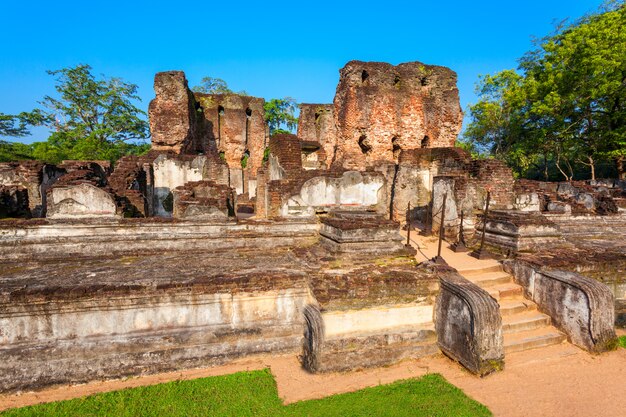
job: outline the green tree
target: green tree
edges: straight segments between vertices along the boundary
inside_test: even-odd
[[[56,89],[58,97],[45,96],[41,104],[45,107],[39,122],[53,131],[48,141],[34,146],[34,154],[36,158],[53,162],[66,158],[77,159],[104,159],[115,160],[124,154],[137,152],[146,149],[144,144],[137,145],[131,141],[147,139],[149,135],[147,122],[143,117],[146,113],[136,107],[133,102],[140,101],[136,85],[124,82],[119,78],[96,78],[91,72],[91,67],[87,65],[79,65],[75,67],[47,72],[56,77]]]
[[[551,35],[537,42],[537,47],[522,58],[517,71],[509,70],[481,78],[478,89],[479,101],[470,107],[471,122],[464,134],[465,140],[482,147],[498,158],[505,159],[519,173],[523,175],[540,167],[547,178],[552,166],[567,180],[571,180],[581,167],[585,167],[590,177],[595,179],[598,160],[614,160],[619,175],[623,177],[626,152],[626,11],[623,2],[611,2],[599,13],[590,15],[573,24],[560,27]]]
[[[296,128],[298,120],[294,113],[298,107],[297,103],[291,96],[280,99],[275,98],[265,102],[264,105],[265,119],[268,125],[271,135],[278,133],[290,133]],[[282,129],[283,126],[289,130]]]
[[[0,113],[0,137],[24,137],[30,134],[29,126],[42,124],[45,117],[41,111],[37,110],[30,112],[23,112],[17,115],[11,115]],[[18,161],[28,159],[33,159],[33,145],[29,145],[18,142],[12,142],[4,140],[0,140],[0,162]]]
[[[227,83],[223,79],[212,77],[206,77],[202,78],[200,85],[192,87],[192,91],[200,93],[209,94],[228,94],[247,95],[246,91],[243,90],[238,92],[235,92],[228,87]]]
[[[17,115],[11,115],[0,113],[0,137],[22,137],[30,135],[30,131],[27,126],[34,126],[43,124],[47,120],[47,116],[39,109],[36,109],[30,112],[23,112]]]
[[[18,142],[12,142],[0,140],[0,162],[7,162],[33,159],[33,149],[32,145],[29,145]]]

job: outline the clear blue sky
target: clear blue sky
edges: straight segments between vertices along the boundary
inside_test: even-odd
[[[447,66],[458,72],[462,108],[475,101],[474,86],[479,75],[516,67],[516,60],[531,47],[531,39],[551,33],[556,22],[566,18],[575,19],[598,8],[602,0],[448,1],[421,2],[417,1],[253,1],[232,0],[174,1],[45,1],[3,0],[0,10],[0,33],[3,43],[0,59],[0,112],[10,114],[31,110],[44,95],[53,93],[53,79],[44,71],[85,63],[90,64],[96,73],[120,77],[139,86],[144,111],[153,96],[152,83],[155,72],[176,69],[185,70],[191,87],[206,75],[222,78],[235,90],[245,89],[249,94],[266,98],[290,96],[301,102],[329,103],[333,99],[340,69],[348,60],[381,61],[395,63],[414,61]],[[38,131],[24,142],[46,139],[45,132]]]

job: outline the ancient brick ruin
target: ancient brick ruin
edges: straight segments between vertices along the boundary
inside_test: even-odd
[[[302,365],[313,373],[377,366],[442,351],[474,372],[483,375],[502,368],[506,353],[529,345],[503,342],[514,326],[502,316],[519,307],[506,297],[527,297],[522,306],[546,312],[539,321],[559,327],[552,344],[565,339],[594,353],[609,349],[615,338],[613,325],[626,322],[626,288],[622,280],[626,259],[626,182],[609,180],[562,183],[545,183],[514,179],[510,169],[495,159],[477,159],[454,145],[463,119],[453,70],[415,62],[397,65],[352,61],[342,68],[333,104],[301,104],[297,134],[268,135],[262,99],[234,94],[212,95],[191,92],[183,71],[157,73],[154,84],[155,96],[149,107],[152,148],[146,155],[123,157],[112,166],[104,161],[65,161],[57,166],[31,161],[0,164],[0,277],[0,355],[0,391],[217,364],[249,354],[281,351],[302,355]],[[483,238],[492,252],[506,261],[477,281],[519,286],[496,290],[481,287],[457,270],[428,262],[419,265],[400,228],[441,229],[449,242],[454,244],[461,230],[473,250]],[[490,211],[485,222],[484,211],[488,193]],[[504,269],[512,275],[493,278]],[[574,308],[581,316],[565,314]]]

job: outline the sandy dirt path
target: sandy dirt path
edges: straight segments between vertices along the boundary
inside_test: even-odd
[[[96,382],[80,385],[57,387],[40,391],[0,397],[0,410],[45,402],[69,399],[101,392],[160,383],[173,380],[198,378],[269,367],[276,379],[279,394],[285,403],[324,397],[329,395],[351,391],[435,372],[443,374],[446,379],[463,390],[468,395],[489,407],[495,416],[570,417],[587,417],[591,416],[626,417],[626,348],[594,357],[566,343],[541,349],[516,353],[508,355],[505,370],[481,379],[470,374],[458,365],[442,355],[403,362],[389,367],[350,372],[313,375],[302,370],[295,355],[271,356],[260,356],[237,361],[231,364],[212,368],[191,370],[139,377],[122,380]]]

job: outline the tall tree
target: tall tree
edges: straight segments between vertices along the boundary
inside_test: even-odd
[[[238,92],[233,91],[229,88],[227,83],[223,79],[212,77],[207,76],[202,78],[200,85],[192,87],[192,91],[200,93],[209,94],[228,94],[247,95],[246,91],[243,90]]]
[[[296,100],[290,97],[284,97],[286,98],[278,99],[274,98],[264,103],[265,119],[268,125],[271,134],[280,133],[288,133],[294,129],[297,125],[298,120],[294,113],[298,108]],[[283,129],[285,126],[288,130]]]
[[[11,115],[0,113],[0,137],[21,137],[28,136],[30,133],[28,126],[33,126],[42,124],[46,120],[46,116],[39,110],[37,109],[30,112],[23,112],[17,115]]]
[[[34,110],[31,112],[23,112],[17,115],[11,115],[0,113],[0,137],[24,137],[30,134],[29,126],[41,125],[45,117],[43,113],[39,110]],[[33,145],[24,144],[19,142],[11,142],[4,140],[0,140],[0,162],[6,162],[23,160],[28,159],[33,159]]]
[[[527,53],[521,60],[517,71],[508,70],[481,79],[479,87],[479,102],[470,107],[471,122],[465,133],[465,139],[489,149],[495,157],[505,159],[523,176],[531,166],[543,166],[543,172],[547,177],[550,163],[567,180],[572,179],[578,167],[587,167],[590,178],[595,178],[597,161],[609,159],[614,160],[619,175],[624,176],[626,154],[626,9],[623,2],[612,1],[602,12],[588,16],[573,24],[560,26],[554,34],[540,40],[535,49]]]
[[[136,146],[131,141],[149,138],[148,124],[144,118],[145,112],[136,107],[134,102],[140,101],[136,85],[125,82],[119,78],[97,78],[92,74],[90,65],[77,65],[79,66],[47,72],[56,78],[56,89],[58,97],[45,96],[41,103],[44,107],[41,123],[54,131],[48,142],[35,148],[35,155],[44,159],[57,159],[57,157],[46,157],[54,154],[53,149],[61,156],[84,159],[105,159],[114,160],[126,153],[134,151]]]

